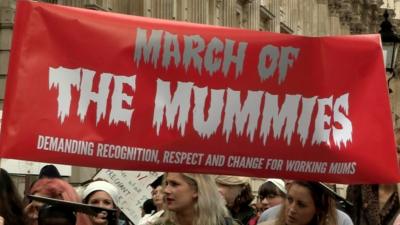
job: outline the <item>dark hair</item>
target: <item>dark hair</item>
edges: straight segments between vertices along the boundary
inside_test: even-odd
[[[75,225],[76,223],[76,217],[73,211],[64,207],[60,206],[52,205],[44,205],[44,206],[40,208],[38,215],[38,225],[55,225],[53,224],[62,225]]]
[[[39,179],[46,177],[49,178],[61,178],[61,176],[58,170],[54,165],[50,164],[42,167],[39,173]]]
[[[153,212],[154,210],[154,212],[158,210],[157,209],[152,199],[147,199],[143,204],[143,212],[144,210],[145,214],[149,214]]]
[[[9,225],[22,225],[27,224],[27,219],[23,211],[23,207],[22,200],[11,178],[6,170],[0,168],[0,215],[5,219],[4,224]]]
[[[271,195],[275,196],[279,196],[285,198],[286,196],[287,195],[283,192],[275,185],[271,182],[270,183],[269,181],[264,183],[259,187],[258,194],[259,198],[262,199],[268,196],[272,196]]]
[[[252,193],[251,187],[250,184],[246,183],[244,183],[242,189],[240,193],[236,198],[234,202],[234,204],[232,208],[234,209],[238,207],[240,208],[243,207],[250,205],[250,204],[254,198],[254,196]]]

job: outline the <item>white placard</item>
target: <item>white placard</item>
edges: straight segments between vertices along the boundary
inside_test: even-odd
[[[145,200],[151,198],[151,194],[152,188],[148,185],[153,182],[161,173],[157,172],[141,171],[122,171],[118,170],[102,169],[93,179],[99,178],[103,179],[111,183],[118,188],[120,196],[119,203],[120,203],[119,207],[121,210],[133,223],[138,224],[138,222],[141,217],[141,207]]]

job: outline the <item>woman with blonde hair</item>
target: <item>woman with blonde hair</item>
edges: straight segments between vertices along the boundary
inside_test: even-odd
[[[210,175],[186,173],[166,173],[164,176],[164,198],[166,202],[166,214],[155,224],[166,225],[230,225],[235,223],[230,216],[224,204],[224,201],[218,190],[214,180]]]
[[[284,203],[280,211],[277,219],[267,221],[259,224],[260,225],[338,225],[337,221],[336,204],[330,193],[328,191],[323,185],[317,182],[305,181],[293,181],[288,190],[287,198]]]

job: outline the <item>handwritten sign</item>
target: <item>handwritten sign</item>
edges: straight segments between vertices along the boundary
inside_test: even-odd
[[[151,192],[152,188],[148,185],[153,182],[161,173],[156,172],[140,171],[123,171],[117,170],[103,169],[95,175],[94,179],[99,178],[103,179],[113,184],[119,191],[120,203],[119,207],[130,220],[136,224],[137,224],[141,216],[141,207],[145,200],[151,198]]]

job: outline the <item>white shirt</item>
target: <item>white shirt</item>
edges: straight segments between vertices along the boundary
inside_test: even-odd
[[[164,212],[164,210],[161,210],[157,212],[151,215],[152,214],[147,214],[140,219],[138,223],[138,225],[150,225],[152,224],[160,218],[160,217]]]

